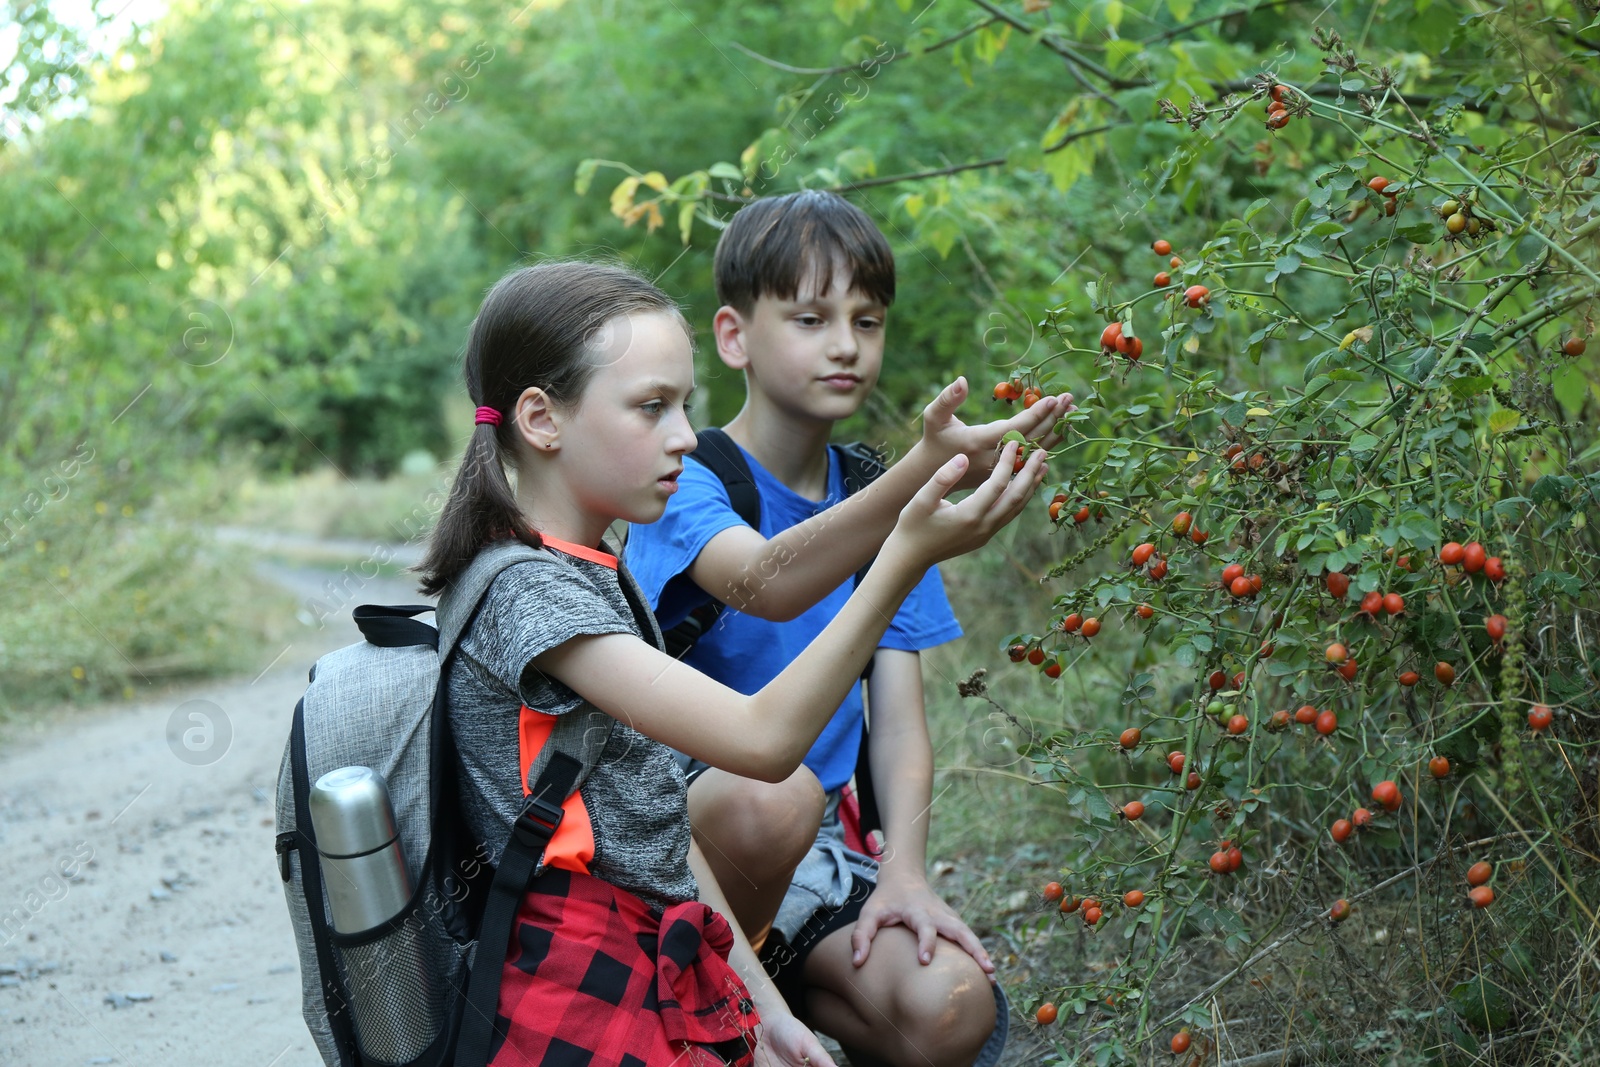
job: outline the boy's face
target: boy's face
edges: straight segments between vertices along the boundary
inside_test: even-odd
[[[852,289],[849,269],[835,265],[829,290],[817,293],[815,280],[807,280],[792,301],[768,296],[759,297],[747,316],[725,307],[718,312],[717,333],[719,353],[730,367],[747,371],[747,386],[781,409],[803,418],[833,422],[853,415],[876,384],[882,365],[886,308],[872,298]]]

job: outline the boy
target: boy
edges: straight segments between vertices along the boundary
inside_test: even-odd
[[[866,215],[836,195],[811,191],[757,201],[738,212],[718,242],[714,267],[720,307],[713,322],[720,358],[745,376],[748,399],[726,430],[751,470],[760,502],[760,530],[739,518],[719,477],[699,463],[687,463],[663,519],[630,530],[627,563],[668,631],[713,596],[727,606],[684,659],[734,688],[752,692],[776,675],[825,625],[852,593],[854,573],[869,561],[916,489],[957,450],[970,456],[973,485],[991,468],[1001,436],[1012,429],[1055,443],[1047,429],[1066,406],[1053,396],[1006,421],[968,428],[953,416],[967,392],[959,379],[925,409],[923,437],[907,456],[864,489],[845,498],[840,455],[828,443],[834,423],[857,411],[877,381],[883,353],[885,314],[894,297],[894,263],[888,243]],[[774,785],[691,765],[689,807],[693,828],[739,923],[798,1017],[838,1040],[856,1066],[957,1067],[995,1062],[1004,1043],[1003,996],[989,978],[994,966],[972,931],[927,885],[924,863],[933,756],[925,721],[919,651],[960,636],[936,569],[930,571],[896,616],[874,660],[870,681],[870,763],[887,844],[880,863],[845,848],[838,813],[840,790],[855,770],[863,720],[861,686],[839,710],[794,776]]]

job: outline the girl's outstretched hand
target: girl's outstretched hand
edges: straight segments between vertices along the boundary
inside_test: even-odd
[[[955,504],[944,498],[964,479],[969,461],[964,455],[957,455],[943,465],[905,507],[885,547],[897,543],[924,567],[973,550],[986,543],[995,533],[1018,516],[1039,485],[1045,470],[1045,451],[1032,448],[1021,470],[1013,473],[1019,443],[1014,441],[1005,444],[993,469],[970,495]]]
[[[1048,450],[1060,445],[1062,438],[1054,429],[1061,416],[1077,409],[1071,393],[1043,397],[1031,407],[1019,410],[1005,418],[985,423],[968,425],[957,416],[956,411],[968,397],[968,382],[963,375],[947,386],[925,408],[923,414],[923,441],[940,459],[963,453],[970,463],[956,489],[974,489],[987,477],[997,459],[999,447],[1009,433],[1019,433],[1032,444]]]
[[[834,1063],[817,1039],[813,1031],[790,1014],[783,1013],[763,1018],[761,1033],[754,1055],[755,1067],[835,1067]]]

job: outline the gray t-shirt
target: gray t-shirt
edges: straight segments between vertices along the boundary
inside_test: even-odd
[[[533,658],[576,636],[627,633],[643,636],[618,582],[630,579],[606,553],[569,554],[548,543],[559,564],[526,562],[511,566],[496,577],[458,645],[449,670],[447,692],[456,745],[463,764],[462,808],[467,822],[496,862],[524,801],[519,760],[519,718],[522,705],[545,714],[565,714],[584,705],[583,697],[533,666]],[[697,885],[687,860],[690,838],[684,774],[668,748],[617,721],[601,760],[580,790],[593,827],[595,853],[589,868],[594,875],[640,897],[656,910],[698,897]]]

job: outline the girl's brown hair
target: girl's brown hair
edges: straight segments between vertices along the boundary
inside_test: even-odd
[[[679,312],[673,301],[650,281],[622,267],[580,262],[554,262],[516,269],[491,287],[470,330],[464,358],[464,377],[473,405],[491,407],[502,413],[501,425],[476,424],[447,500],[431,535],[425,558],[415,568],[422,576],[420,589],[428,597],[441,594],[487,542],[514,538],[532,547],[541,547],[541,539],[522,513],[505,469],[518,467],[514,404],[526,388],[539,387],[561,406],[576,403],[597,367],[587,349],[603,325],[614,317],[639,312]]]

